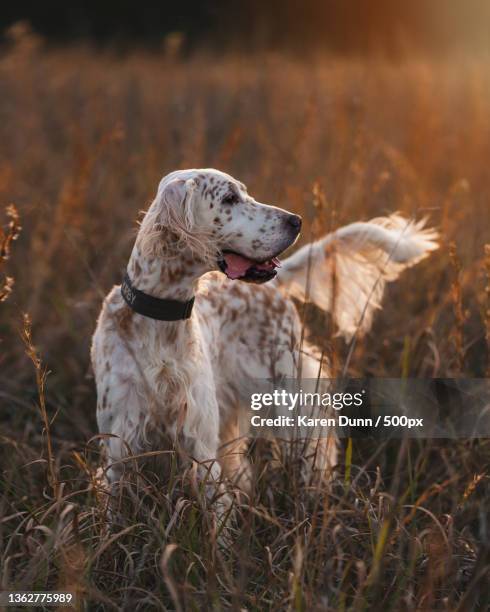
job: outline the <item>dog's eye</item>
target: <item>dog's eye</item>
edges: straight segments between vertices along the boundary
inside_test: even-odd
[[[230,193],[223,198],[222,202],[223,204],[232,205],[236,204],[238,201],[238,196],[235,194],[234,193]]]

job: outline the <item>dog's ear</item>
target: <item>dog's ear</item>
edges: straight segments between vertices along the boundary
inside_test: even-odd
[[[187,234],[193,231],[195,226],[194,193],[197,186],[195,179],[175,179],[163,186],[157,197],[160,201],[161,209],[161,221],[163,225],[172,231],[182,234]]]
[[[159,187],[157,195],[144,217],[140,227],[137,242],[142,253],[157,255],[163,255],[164,250],[171,244],[176,249],[189,248],[201,257],[206,250],[206,243],[197,222],[195,194],[199,182],[191,178],[187,179],[175,178],[169,181],[163,180]]]

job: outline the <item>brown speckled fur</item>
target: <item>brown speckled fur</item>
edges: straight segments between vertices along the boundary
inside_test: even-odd
[[[218,268],[217,260],[223,248],[234,251],[256,261],[265,261],[281,253],[294,242],[300,229],[287,211],[255,201],[240,182],[216,169],[175,171],[161,180],[157,195],[142,222],[127,268],[134,286],[155,297],[186,300],[195,295],[194,311],[189,319],[173,322],[157,321],[131,311],[122,299],[119,286],[114,287],[105,299],[93,339],[92,358],[98,393],[97,419],[100,433],[111,434],[103,443],[108,463],[107,476],[110,481],[118,480],[128,448],[133,454],[155,448],[156,432],[180,447],[215,479],[219,479],[222,467],[230,478],[242,474],[241,485],[246,486],[247,472],[242,453],[243,443],[236,441],[237,425],[243,415],[243,393],[256,379],[297,376],[300,361],[303,378],[316,378],[320,367],[314,348],[304,347],[300,353],[301,323],[289,293],[304,299],[308,266],[313,261],[311,275],[312,299],[327,311],[331,305],[332,265],[336,268],[337,303],[341,309],[332,313],[342,333],[349,336],[355,328],[368,329],[374,308],[378,308],[385,282],[396,278],[401,270],[424,257],[435,245],[435,233],[401,219],[396,215],[366,223],[355,223],[329,235],[317,243],[305,246],[284,262],[276,279],[261,285],[229,280]],[[336,444],[329,439],[315,455],[321,473],[327,473],[336,462]]]

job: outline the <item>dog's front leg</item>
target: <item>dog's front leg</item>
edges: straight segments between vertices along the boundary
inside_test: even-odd
[[[219,456],[224,475],[236,486],[242,491],[249,495],[251,491],[252,481],[251,467],[247,457],[248,439],[242,436],[240,432],[239,417],[238,411],[228,414],[224,409],[221,412],[222,423],[220,433],[220,441]]]
[[[186,418],[182,433],[185,450],[196,463],[196,470],[198,481],[208,501],[213,504],[220,523],[229,515],[231,500],[226,490],[221,467],[218,460],[219,452],[219,411],[217,402],[213,394],[202,394],[202,386],[199,405],[189,401]]]

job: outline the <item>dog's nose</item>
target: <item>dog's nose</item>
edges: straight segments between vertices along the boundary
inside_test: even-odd
[[[290,226],[299,231],[301,227],[302,223],[302,218],[298,215],[290,214],[287,219],[287,222]]]

